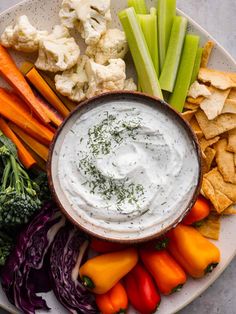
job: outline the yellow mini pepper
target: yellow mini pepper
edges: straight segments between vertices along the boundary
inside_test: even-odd
[[[80,276],[82,280],[84,285],[93,292],[97,294],[103,294],[110,290],[111,288],[135,266],[138,260],[138,254],[136,249],[132,248],[121,251],[100,255],[88,260],[80,269]]]
[[[176,260],[185,270],[188,274],[194,278],[199,278],[203,276],[207,273],[212,271],[218,264],[220,260],[220,252],[218,248],[211,242],[205,238],[194,228],[190,226],[180,224],[175,228],[168,233],[168,237],[170,240],[168,248],[169,251]]]

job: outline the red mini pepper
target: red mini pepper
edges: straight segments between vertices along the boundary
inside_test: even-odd
[[[166,250],[160,250],[140,249],[140,255],[143,262],[148,271],[151,273],[161,293],[168,295],[172,293],[180,290],[183,285],[186,281],[186,274],[182,268],[173,258]]]
[[[129,301],[136,310],[143,314],[150,314],[155,312],[160,303],[161,299],[154,282],[151,276],[143,266],[139,262],[126,276],[124,280],[125,286]]]
[[[196,224],[200,222],[210,214],[210,205],[208,201],[202,196],[199,196],[196,202],[192,208],[189,212],[184,218],[182,223],[185,225],[189,225]]]
[[[126,313],[126,312],[128,305],[128,299],[127,294],[123,286],[119,281],[114,287],[105,294],[97,295],[95,297],[97,305],[102,314],[121,314]]]
[[[124,244],[119,243],[109,242],[104,240],[100,240],[95,238],[92,238],[90,245],[91,249],[92,249],[98,253],[106,253],[119,251],[124,249],[128,248],[128,246]]]

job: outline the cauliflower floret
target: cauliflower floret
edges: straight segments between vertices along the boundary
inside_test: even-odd
[[[110,7],[110,0],[63,0],[61,9],[59,13],[60,18],[63,25],[69,28],[73,28],[75,25],[81,35],[85,40],[86,45],[96,45],[100,39],[102,35],[106,32],[107,27],[107,23],[111,20]]]
[[[94,97],[92,96],[98,95],[104,92],[119,90],[124,90],[124,83],[126,78],[125,69],[125,62],[121,59],[110,59],[108,65],[101,65],[94,62],[93,60],[89,59],[86,64],[85,69],[88,76],[89,86],[88,90],[86,94],[87,98]]]
[[[133,78],[128,78],[130,79],[126,79],[124,83],[124,90],[131,91],[137,91],[137,86],[134,81]]]
[[[34,27],[31,25],[29,21],[27,16],[23,15],[18,18],[15,25],[11,25],[7,27],[6,28],[1,37],[1,44],[6,47],[9,48],[13,48],[19,51],[30,52],[34,52],[38,50],[39,46],[39,42],[41,38],[48,35],[48,31],[39,31]]]
[[[128,45],[125,34],[124,32],[118,29],[108,29],[106,33],[102,36],[97,45],[93,46],[88,46],[86,50],[86,54],[94,59],[96,63],[102,64],[106,64],[107,63],[109,59],[114,59],[121,58],[123,59],[128,50]]]
[[[74,39],[70,35],[67,29],[62,26],[56,25],[53,29],[52,33],[47,36],[42,38],[39,45],[39,55],[37,60],[35,64],[37,68],[42,70],[54,72],[63,71],[67,70],[73,67],[77,62],[80,55],[80,50]]]
[[[72,100],[78,102],[83,101],[86,97],[86,93],[88,89],[88,77],[85,70],[85,65],[88,60],[88,56],[81,56],[79,59],[78,64],[71,69],[66,71],[59,75],[59,74],[55,76],[55,82],[56,88],[62,95],[66,96]]]

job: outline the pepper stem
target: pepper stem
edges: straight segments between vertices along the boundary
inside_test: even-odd
[[[201,220],[196,222],[193,224],[194,227],[198,227],[202,226],[202,225],[204,221],[205,220]]]
[[[164,238],[158,241],[159,242],[155,245],[155,249],[159,251],[160,250],[166,249],[168,246],[169,242],[169,238],[165,237],[167,238]]]
[[[214,268],[219,264],[217,263],[212,263],[210,264],[209,264],[205,270],[205,274],[210,273],[212,272]]]
[[[179,285],[172,289],[171,294],[177,292],[178,292],[182,289],[183,285],[184,284],[179,284]]]
[[[125,309],[121,309],[115,314],[125,314],[126,312],[126,310]]]
[[[83,285],[87,288],[91,289],[95,288],[95,286],[93,282],[89,277],[85,276],[83,276],[82,279]]]

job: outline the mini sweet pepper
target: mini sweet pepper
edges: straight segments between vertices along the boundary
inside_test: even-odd
[[[220,260],[220,252],[218,248],[211,242],[204,237],[193,227],[180,224],[177,227],[168,232],[168,236],[170,240],[169,242],[168,249],[171,254],[185,270],[188,274],[194,278],[199,278],[203,276],[207,273],[212,271],[218,264]]]
[[[159,294],[156,286],[151,276],[143,266],[139,262],[126,276],[124,280],[125,286],[127,292],[128,298],[133,307],[138,311],[143,314],[149,314],[154,313],[160,304],[161,298]]]
[[[198,224],[205,218],[210,214],[210,206],[209,201],[204,198],[203,196],[199,196],[197,200],[194,205],[189,212],[184,218],[182,223],[186,225],[193,225]]]
[[[97,305],[99,309],[102,314],[121,314],[126,313],[126,312],[128,305],[128,299],[126,291],[122,284],[119,281],[114,287],[105,294],[96,295],[95,297]]]
[[[153,249],[140,249],[140,255],[143,262],[148,271],[151,273],[161,293],[168,295],[181,289],[183,285],[186,281],[186,275],[184,271],[180,265],[176,262],[166,249],[159,250]]]
[[[100,255],[90,259],[84,264],[82,266],[79,271],[83,284],[89,289],[93,292],[97,294],[103,294],[107,292],[137,264],[138,258],[138,251],[134,248],[128,249],[116,252]]]
[[[98,253],[106,253],[118,251],[123,250],[127,248],[128,248],[127,245],[119,243],[111,242],[94,238],[93,237],[90,243],[90,248],[97,252]]]

